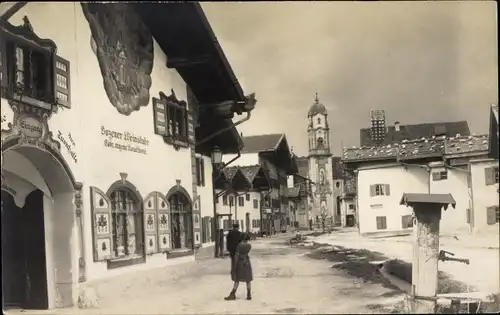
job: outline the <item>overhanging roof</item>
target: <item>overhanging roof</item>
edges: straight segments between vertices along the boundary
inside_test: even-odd
[[[177,2],[165,3],[142,2],[133,4],[134,8],[148,28],[160,47],[167,56],[167,67],[175,68],[195,96],[200,106],[218,103],[230,100],[240,102],[246,100],[243,91],[199,3],[195,2]],[[221,129],[229,128],[227,132],[222,133],[210,141],[196,148],[203,154],[211,151],[212,146],[217,145],[226,153],[237,153],[242,147],[241,138],[235,127],[231,128],[232,120],[210,115],[211,116],[200,115],[198,119],[199,127],[195,129],[197,139],[202,139]]]

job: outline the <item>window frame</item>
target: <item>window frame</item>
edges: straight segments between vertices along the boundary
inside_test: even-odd
[[[240,207],[244,207],[245,203],[245,197],[243,196],[238,196],[238,206]]]
[[[189,201],[187,197],[182,192],[177,192],[169,197],[167,201],[168,201],[170,208],[170,232],[171,250],[183,250],[192,248],[195,242],[194,238],[193,221],[193,211],[192,206]],[[178,214],[179,220],[179,226],[182,222],[184,229],[184,244],[182,244],[182,230],[180,236],[180,247],[175,247],[174,232],[174,216]],[[181,202],[182,199],[184,203]]]
[[[118,187],[109,194],[111,214],[110,220],[111,226],[111,231],[114,252],[113,250],[110,261],[117,260],[144,257],[145,253],[144,239],[145,231],[144,212],[141,203],[135,194],[126,187]],[[130,213],[134,213],[135,243],[136,253],[130,254],[128,246],[128,238],[131,233],[128,230],[130,225],[129,216]],[[125,219],[121,228],[122,229],[123,239],[124,255],[120,256],[118,253],[118,238],[117,223],[116,219],[119,214],[124,215]],[[133,207],[133,211],[129,212],[130,209],[117,209],[115,205],[119,202],[125,202],[129,207],[132,202]],[[116,196],[117,193],[122,193],[122,196]],[[128,195],[129,199],[123,197]]]
[[[31,28],[29,21],[25,20],[23,26],[16,27],[7,22],[0,29],[0,44],[2,83],[2,97],[45,109],[51,110],[53,106],[60,105],[66,107],[70,107],[70,89],[69,62],[56,55],[57,46],[53,41],[46,39],[39,39]],[[45,83],[41,89],[37,88],[32,76],[34,67],[26,66],[33,64],[34,59],[24,55],[28,50],[31,54],[35,51],[42,59],[40,63],[40,69],[42,69],[42,79],[39,81]],[[29,81],[29,88],[20,88],[16,86],[17,60],[17,48],[23,49],[23,79]],[[61,87],[57,85],[56,78],[58,74],[65,77],[67,85],[64,94],[68,95],[68,100],[61,102],[58,101],[57,95]],[[67,68],[66,73],[62,73],[56,69],[58,62],[64,64]],[[22,28],[25,35],[15,34]],[[43,91],[41,95],[37,93]]]
[[[204,164],[204,160],[202,155],[201,157],[197,157],[195,158],[196,170],[196,174],[197,186],[204,187],[205,187],[205,179]]]
[[[259,207],[259,203],[257,199],[253,199],[253,207],[254,209],[258,209]]]
[[[376,183],[378,184],[374,184],[370,185],[370,195],[371,197],[390,196],[390,184],[384,184]]]
[[[448,171],[446,170],[442,171],[438,171],[432,172],[432,180],[434,181],[438,181],[447,180],[448,178]]]
[[[379,230],[387,230],[387,217],[385,216],[376,216],[376,229]],[[380,226],[382,227],[379,227],[379,222],[381,223]],[[383,221],[383,225],[382,223]]]
[[[155,134],[163,136],[165,142],[172,145],[177,149],[181,147],[186,148],[190,146],[189,129],[189,121],[190,113],[187,107],[187,102],[178,99],[172,89],[171,95],[167,96],[163,92],[159,92],[159,98],[153,97],[153,110],[154,130]],[[160,120],[160,114],[164,117]]]

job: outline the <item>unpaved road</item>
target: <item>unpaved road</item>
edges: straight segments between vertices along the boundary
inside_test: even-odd
[[[285,246],[285,237],[275,237],[251,242],[253,248],[251,253],[254,276],[252,301],[245,300],[246,291],[244,285],[239,288],[236,301],[224,301],[232,286],[229,274],[229,259],[208,259],[186,264],[139,272],[95,284],[96,293],[100,298],[100,307],[91,309],[78,309],[49,311],[53,313],[66,314],[230,314],[281,313],[343,313],[382,313],[390,311],[392,305],[403,299],[400,294],[379,284],[371,283],[349,275],[344,270],[332,268],[332,263],[319,257],[313,258],[308,255],[308,250]]]

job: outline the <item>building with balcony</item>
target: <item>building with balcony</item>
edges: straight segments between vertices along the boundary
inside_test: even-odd
[[[2,292],[4,305],[38,309],[64,307],[74,304],[81,288],[91,285],[91,281],[143,269],[170,265],[194,260],[193,251],[202,244],[202,217],[213,214],[213,196],[211,182],[204,180],[212,173],[209,155],[216,148],[226,154],[236,154],[244,145],[231,119],[235,113],[243,113],[253,106],[256,100],[245,96],[199,4],[195,3],[59,3],[13,2],[0,5],[1,20],[0,31],[2,198]]]

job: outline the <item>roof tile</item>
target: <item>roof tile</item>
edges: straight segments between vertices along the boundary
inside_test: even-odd
[[[404,140],[414,140],[424,138],[422,137],[429,138],[436,135],[436,128],[443,128],[445,137],[454,137],[458,134],[462,136],[469,136],[470,132],[467,121],[459,121],[457,122],[451,122],[429,123],[409,125],[399,125],[400,130],[396,131],[395,126],[392,125],[387,127],[387,132],[383,141],[381,144],[385,145]],[[360,130],[360,146],[374,146],[379,144],[371,139],[371,128],[364,128]]]
[[[475,135],[464,137],[460,136],[447,138],[441,137],[423,138],[419,140],[405,140],[392,144],[376,146],[366,146],[359,148],[345,148],[343,153],[342,160],[347,162],[394,159],[413,159],[444,155],[448,154],[467,153],[488,150],[488,135]]]
[[[241,153],[258,153],[264,151],[272,150],[277,147],[284,134],[264,134],[266,135],[261,135],[247,136],[243,137],[244,146]]]

